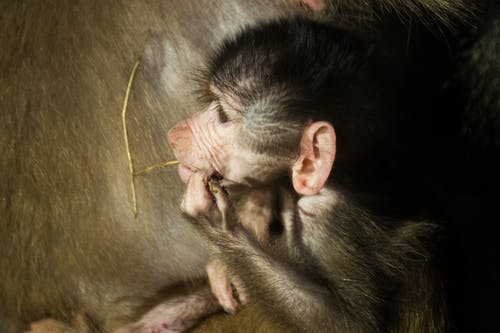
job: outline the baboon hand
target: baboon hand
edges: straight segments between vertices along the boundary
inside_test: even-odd
[[[191,176],[187,184],[187,187],[182,200],[181,208],[184,213],[198,221],[202,228],[216,229],[219,231],[231,231],[237,220],[231,203],[225,190],[216,179],[210,179],[208,175],[202,171],[198,171]]]

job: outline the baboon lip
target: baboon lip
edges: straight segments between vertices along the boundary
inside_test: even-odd
[[[194,170],[181,163],[181,164],[178,165],[178,174],[182,182],[186,184],[191,176],[194,172]]]

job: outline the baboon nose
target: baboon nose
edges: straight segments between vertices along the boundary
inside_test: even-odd
[[[167,134],[167,138],[170,145],[173,149],[176,146],[184,135],[183,133],[186,131],[187,127],[186,122],[182,121],[169,130]]]

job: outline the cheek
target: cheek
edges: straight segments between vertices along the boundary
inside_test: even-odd
[[[270,164],[268,156],[259,155],[250,150],[240,147],[236,147],[234,154],[228,154],[227,165],[226,171],[224,177],[234,182],[251,186],[267,182],[272,178],[278,166]]]

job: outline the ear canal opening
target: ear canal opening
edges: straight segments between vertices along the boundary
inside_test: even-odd
[[[316,167],[315,162],[307,158],[305,158],[302,163],[302,169],[301,167],[302,172],[307,173],[312,173],[315,171]]]

